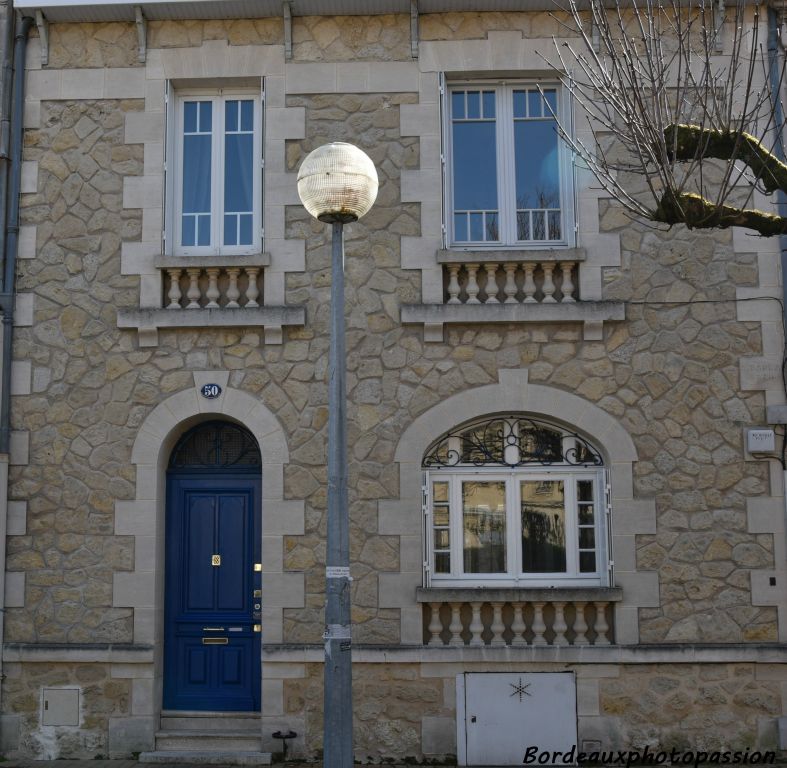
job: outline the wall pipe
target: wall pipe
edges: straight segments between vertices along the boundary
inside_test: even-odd
[[[0,394],[0,456],[9,454],[10,438],[10,393],[16,260],[18,243],[23,135],[25,63],[28,33],[35,20],[25,16],[16,27],[14,43],[14,65],[11,119],[10,164],[8,177],[5,240],[5,256],[3,265],[2,288],[0,295],[0,307],[2,314],[2,390]]]

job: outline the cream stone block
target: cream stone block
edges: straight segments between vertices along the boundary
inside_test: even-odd
[[[128,241],[121,244],[121,275],[160,274],[155,266],[155,260],[160,251],[160,241],[144,242]]]
[[[423,553],[421,544],[422,540],[420,535],[412,535],[408,536],[402,535],[399,541],[399,571],[412,572],[417,571],[423,567]]]
[[[145,176],[126,176],[123,180],[123,207],[127,209],[153,208],[163,206],[163,175],[150,174]]]
[[[100,99],[105,97],[105,73],[105,69],[81,69],[61,69],[61,81],[59,98],[66,100],[71,99],[77,100]]]
[[[30,160],[26,160],[21,162],[20,190],[23,195],[37,192],[38,174],[38,161]]]
[[[135,643],[144,643],[153,644],[155,641],[156,633],[155,629],[156,621],[156,613],[154,608],[150,607],[135,607],[133,619],[133,638]]]
[[[266,280],[270,271],[290,272],[305,271],[305,241],[300,239],[295,240],[273,239],[266,237],[266,248],[271,258],[271,267],[265,271]]]
[[[279,716],[284,715],[284,681],[280,679],[270,678],[266,678],[264,685],[265,710],[266,716]]]
[[[439,78],[437,72],[421,72],[419,80],[419,104],[433,103],[440,104]]]
[[[775,252],[770,252],[766,253],[758,252],[757,260],[758,264],[758,272],[759,284],[762,286],[777,287],[781,285],[781,271],[779,259],[774,257]]]
[[[172,396],[163,402],[166,407],[174,417],[177,423],[182,422],[191,417],[200,413],[198,395],[195,389],[190,389],[178,393]]]
[[[37,129],[40,125],[40,101],[36,100],[26,100],[23,109],[23,117],[24,127],[27,129]]]
[[[135,561],[135,571],[155,571],[158,565],[156,554],[156,537],[152,535],[144,535],[136,534],[135,539],[134,551]]]
[[[263,84],[265,95],[265,103],[267,108],[276,107],[285,107],[286,103],[285,90],[285,78],[283,75],[279,76],[265,75]]]
[[[769,357],[743,357],[739,359],[740,381],[740,386],[743,391],[764,390],[783,385],[780,360]]]
[[[781,497],[774,498],[768,497],[755,497],[747,499],[747,530],[751,533],[781,533],[785,531],[785,499]]]
[[[613,498],[612,509],[613,530],[619,534],[656,534],[656,508],[654,499],[617,499]]]
[[[305,137],[305,107],[289,107],[283,108],[267,106],[265,113],[265,132],[266,142],[273,141],[281,141],[287,139],[300,139]]]
[[[150,499],[154,499],[156,496],[158,473],[157,467],[154,465],[136,464],[136,496],[138,500]]]
[[[265,223],[265,250],[270,251],[269,242],[284,240],[285,236],[285,207],[277,201],[265,205],[263,209],[263,219]],[[296,192],[297,190],[297,174],[296,176]],[[279,174],[284,175],[283,169]]]
[[[419,90],[420,81],[417,63],[413,62],[368,62],[368,90],[373,93],[392,92],[415,92]]]
[[[7,512],[7,535],[25,535],[26,529],[27,501],[23,500],[9,500]]]
[[[26,100],[40,102],[40,101],[57,99],[61,99],[61,81],[64,70],[58,69],[50,69],[40,70],[30,70],[27,72],[26,93]]]
[[[456,754],[456,723],[454,718],[450,717],[424,716],[421,720],[421,749],[425,755],[441,755]]]
[[[335,65],[322,63],[288,63],[285,69],[285,88],[287,94],[317,94],[334,93],[337,89],[337,70]]]
[[[442,199],[442,191],[439,175],[429,170],[402,170],[401,175],[401,196],[402,202],[416,202],[424,200],[434,201],[439,204]]]
[[[11,431],[9,443],[9,464],[19,466],[27,465],[29,462],[29,451],[30,435],[29,431]]]
[[[614,554],[614,558],[615,570],[619,569],[622,571],[637,571],[636,557],[635,536],[632,534],[621,535],[616,532],[614,522],[612,528],[613,532],[612,539],[612,550]]]
[[[283,642],[283,613],[282,608],[267,606],[263,601],[263,606],[261,611],[262,639],[263,644],[277,644]],[[265,706],[264,699],[263,706]]]
[[[633,471],[631,462],[614,462],[610,468],[610,476],[613,499],[631,499],[633,496]],[[596,430],[588,430],[589,434],[595,437],[604,445],[609,444],[604,439],[606,435],[600,428]],[[597,424],[598,428],[604,425]],[[614,440],[614,435],[609,437]]]
[[[164,144],[160,141],[145,142],[144,149],[144,175],[151,175],[162,174],[164,166]]]
[[[263,531],[265,536],[304,535],[305,519],[304,502],[300,500],[263,500]],[[263,472],[263,489],[267,479]]]
[[[400,610],[400,640],[402,645],[413,645],[420,646],[423,642],[423,625],[422,608],[420,604],[416,604],[409,607],[402,607]]]
[[[263,568],[263,572],[279,573],[284,571],[283,560],[283,537],[279,535],[263,535],[261,555]]]
[[[282,662],[266,661],[262,669],[262,674],[263,680],[276,679],[300,679],[307,677],[305,664],[286,662]]]
[[[440,117],[439,104],[400,104],[400,130],[402,136],[440,135]]]
[[[625,605],[643,607],[660,607],[658,571],[647,571],[627,572],[616,570],[615,575],[616,585],[623,588]]]
[[[410,533],[419,522],[422,514],[419,503],[409,502],[404,498],[403,500],[380,500],[378,504],[378,528],[380,535],[400,535]],[[416,487],[417,495],[420,499],[420,482]]]
[[[577,714],[581,716],[586,715],[600,715],[599,683],[597,679],[585,679],[579,678],[576,683],[577,687],[576,691],[577,695]]]
[[[438,267],[435,260],[436,251],[441,248],[441,241],[439,236],[424,237],[402,236],[401,241],[401,261],[403,269],[425,269]],[[422,227],[425,217],[422,210]]]
[[[442,270],[438,267],[430,269],[424,269],[422,272],[422,300],[425,304],[432,303],[438,304],[443,302],[443,279]]]
[[[115,500],[115,535],[129,535],[142,536],[147,535],[155,529],[156,515],[155,504],[153,500]]]
[[[442,163],[441,158],[442,154],[441,137],[438,135],[424,135],[420,137],[420,168],[422,171],[431,170],[433,175],[438,174],[438,184],[442,189]]]
[[[416,604],[416,588],[421,585],[422,575],[421,570],[409,572],[393,573],[382,572],[378,577],[379,603],[380,607],[395,608],[402,608],[411,607]]]
[[[779,292],[775,289],[766,290],[759,288],[736,288],[736,298],[737,320],[744,322],[780,322],[781,310],[778,303],[769,299],[764,299],[760,301],[753,300],[761,297],[774,295],[779,299]]]
[[[639,634],[638,611],[637,606],[625,606],[617,603],[614,610],[615,612],[615,640],[617,645],[632,645],[639,642]]]
[[[304,598],[305,590],[303,573],[263,573],[262,585],[263,593],[263,605],[273,608],[300,608],[304,606]]]
[[[36,241],[37,227],[34,225],[21,225],[19,229],[17,258],[22,259],[32,259],[36,257]]]
[[[141,240],[144,242],[156,241],[161,243],[164,221],[163,207],[159,208],[147,208],[143,209],[142,229],[142,235]]]
[[[267,500],[274,501],[282,501],[284,493],[283,463],[272,463],[266,462],[263,455],[263,487],[262,491],[263,503]]]
[[[586,249],[586,260],[583,269],[587,266],[620,266],[621,262],[620,240],[619,235],[602,233],[598,234],[590,233],[582,235],[580,245]]]
[[[145,69],[140,67],[110,68],[105,69],[104,86],[104,95],[108,98],[119,98],[128,99],[145,98],[146,92]]]
[[[761,320],[761,327],[762,345],[764,354],[772,359],[781,360],[781,355],[783,350],[784,338],[784,334],[781,319],[777,318],[776,320],[769,321]]]
[[[32,363],[29,361],[23,361],[13,361],[11,365],[11,378],[10,389],[11,395],[27,395],[31,393],[32,370]]]
[[[157,273],[155,274],[142,274],[139,281],[140,291],[139,297],[140,308],[145,309],[160,309],[162,304],[161,287],[161,275]]]
[[[153,679],[137,678],[132,680],[132,692],[131,711],[132,715],[151,715],[155,714],[154,692],[155,688]]]
[[[166,111],[166,80],[162,79],[146,79],[144,85],[145,112],[149,113]]]
[[[25,603],[25,572],[5,572],[5,602],[4,604],[6,608],[24,607]]]
[[[113,607],[153,608],[155,604],[155,580],[153,572],[115,572],[113,576]]]
[[[25,54],[25,71],[36,70],[40,70],[42,67],[41,52],[41,41],[40,37],[28,38]]]
[[[276,200],[279,205],[301,205],[297,190],[297,173],[267,173],[265,176],[265,189],[267,195],[273,195],[272,199]]]
[[[338,63],[336,66],[337,92],[342,93],[363,93],[372,91],[369,85],[369,72],[367,63]]]

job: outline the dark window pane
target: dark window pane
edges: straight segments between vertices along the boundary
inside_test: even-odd
[[[199,102],[199,130],[202,132],[210,132],[212,129],[212,102]]]
[[[596,558],[594,552],[579,552],[580,570],[581,573],[594,573],[596,570]]]
[[[533,240],[546,240],[545,222],[544,219],[545,215],[544,211],[538,210],[533,212]]]
[[[470,239],[475,242],[484,240],[484,215],[481,213],[470,213]]]
[[[240,128],[244,131],[253,131],[254,123],[254,101],[250,100],[244,100],[240,102],[241,106],[241,123]]]
[[[593,528],[580,528],[579,533],[579,547],[582,549],[590,549],[595,547],[595,533]]]
[[[542,99],[539,92],[535,90],[528,91],[528,116],[531,118],[537,118],[542,116]]]
[[[503,462],[504,438],[504,421],[495,421],[484,425],[468,429],[462,433],[461,442],[461,463],[472,463],[478,465],[490,463],[499,463]]]
[[[506,529],[505,482],[462,482],[464,573],[502,573],[506,571]]]
[[[593,481],[589,480],[578,480],[577,486],[578,500],[582,502],[590,502],[594,501],[593,490]]]
[[[210,246],[210,216],[203,216],[198,217],[198,239],[197,246]]]
[[[470,119],[478,119],[481,117],[480,110],[480,91],[467,91],[467,117]]]
[[[225,137],[224,205],[226,212],[251,212],[253,208],[253,136],[249,134],[232,134]]]
[[[435,553],[434,564],[436,574],[437,573],[446,574],[450,573],[450,553]]]
[[[483,116],[486,118],[493,118],[496,116],[495,93],[494,91],[483,91]]]
[[[253,241],[253,214],[244,214],[239,216],[239,245],[251,245]]]
[[[531,212],[527,211],[517,213],[517,236],[518,240],[531,240],[530,213]]]
[[[182,209],[183,213],[206,213],[210,211],[211,186],[211,135],[188,135],[184,137],[183,156],[183,178]]]
[[[498,215],[495,213],[486,213],[486,241],[496,241],[500,239]]]
[[[224,215],[224,245],[237,245],[237,215]]]
[[[545,463],[562,462],[562,436],[559,432],[543,427],[539,427],[525,421],[519,421],[520,456],[522,461],[535,461]]]
[[[467,241],[468,237],[467,222],[467,215],[463,213],[454,215],[454,236],[456,241]]]
[[[558,137],[553,119],[539,121],[518,121],[514,123],[515,153],[516,202],[517,209],[559,209],[561,204],[560,197],[558,147]],[[534,239],[546,239],[542,233],[541,237],[534,236]],[[543,233],[544,224],[542,219],[541,228]]]
[[[238,101],[229,100],[225,102],[225,131],[229,132],[238,130]]]
[[[522,573],[553,573],[566,571],[565,510],[563,481],[522,481],[520,484],[521,490],[522,544]]]
[[[592,505],[581,505],[579,508],[579,521],[580,525],[592,525],[594,521],[594,510]]]
[[[191,133],[197,131],[197,102],[184,102],[184,132]]]
[[[548,211],[548,240],[561,240],[561,216],[559,211]]]
[[[449,546],[449,531],[444,529],[438,529],[434,531],[434,545],[435,549],[447,549]]]
[[[495,123],[491,121],[474,123],[453,123],[453,190],[455,211],[482,210],[498,210],[497,183]]]
[[[514,91],[513,98],[514,118],[526,118],[526,91]]]
[[[196,227],[195,217],[191,216],[183,216],[182,219],[181,246],[193,246],[195,243],[195,225]]]
[[[436,506],[433,511],[433,522],[435,526],[448,526],[449,522],[449,508],[446,506]]]
[[[452,117],[455,119],[464,119],[465,115],[465,91],[456,91],[452,93],[452,105],[451,103]]]
[[[544,89],[544,98],[547,104],[556,115],[557,113],[557,91],[554,89]],[[544,113],[546,115],[551,115],[549,109],[545,108]]]

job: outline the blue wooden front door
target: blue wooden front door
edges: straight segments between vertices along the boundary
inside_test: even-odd
[[[223,711],[260,711],[260,606],[261,573],[254,567],[260,560],[261,481],[258,474],[181,473],[170,472],[168,476],[168,496],[166,546],[164,709]]]

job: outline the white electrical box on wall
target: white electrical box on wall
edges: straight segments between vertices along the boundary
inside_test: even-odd
[[[79,714],[79,688],[46,688],[42,689],[42,703],[41,724],[47,726],[78,726],[80,721]]]
[[[776,446],[775,433],[773,429],[767,428],[755,428],[747,430],[747,451],[750,453],[770,453],[775,452]]]

